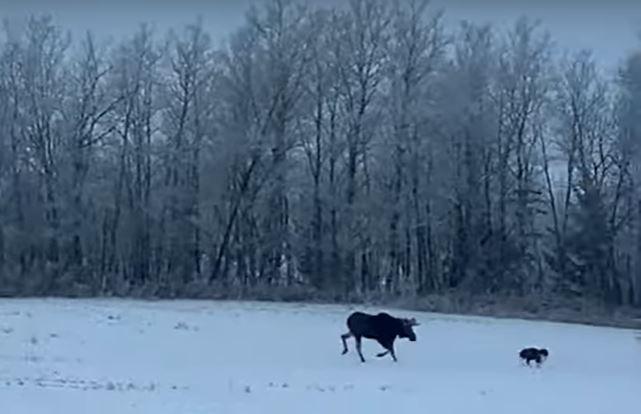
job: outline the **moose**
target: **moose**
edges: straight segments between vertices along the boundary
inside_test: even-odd
[[[342,342],[344,348],[342,352],[343,355],[347,353],[348,349],[346,340],[352,336],[355,338],[356,348],[362,363],[365,361],[361,351],[361,338],[375,339],[386,350],[375,355],[378,357],[383,357],[389,353],[396,363],[397,360],[394,349],[394,342],[396,337],[403,338],[407,338],[412,342],[416,341],[416,335],[412,328],[419,325],[415,318],[408,319],[404,318],[397,318],[383,312],[373,315],[361,312],[353,312],[347,319],[348,333],[341,335]]]

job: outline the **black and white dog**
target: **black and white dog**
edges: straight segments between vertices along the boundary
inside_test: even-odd
[[[537,364],[537,366],[542,366],[541,365],[547,358],[549,354],[548,350],[545,348],[535,348],[531,347],[520,350],[519,356],[529,367],[531,361],[535,361]]]

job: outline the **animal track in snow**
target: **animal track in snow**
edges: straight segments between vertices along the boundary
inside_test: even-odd
[[[137,391],[146,392],[153,392],[160,388],[158,384],[154,383],[138,384],[133,382],[113,381],[108,380],[104,381],[78,379],[76,378],[44,377],[31,378],[26,377],[21,378],[4,379],[0,380],[0,384],[9,387],[17,386],[21,387],[26,386],[33,386],[43,388],[72,389],[85,391],[88,390],[99,390],[125,392]],[[176,391],[189,389],[186,386],[172,385],[166,388]]]
[[[191,326],[186,323],[182,321],[179,321],[174,327],[175,330],[196,331],[195,332],[199,331],[199,328],[196,326]]]

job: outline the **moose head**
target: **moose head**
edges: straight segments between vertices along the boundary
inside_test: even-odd
[[[416,341],[417,337],[413,329],[414,326],[418,326],[420,325],[415,318],[402,318],[402,326],[401,333],[399,333],[399,338],[408,338],[411,342]]]

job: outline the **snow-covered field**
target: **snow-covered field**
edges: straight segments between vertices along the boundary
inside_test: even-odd
[[[608,413],[636,413],[641,411],[641,334],[634,331],[551,323],[450,316],[389,310],[393,315],[415,316],[422,324],[416,329],[418,342],[396,341],[399,363],[373,357],[380,349],[376,342],[365,340],[362,349],[368,362],[360,364],[351,339],[349,354],[342,356],[339,335],[345,331],[345,319],[351,310],[347,307],[202,301],[32,300],[0,300],[0,414],[63,413],[67,414],[264,413],[285,414],[350,413],[463,413],[467,414],[500,413]],[[532,345],[546,346],[551,355],[541,369],[522,367],[516,354],[522,347]]]

